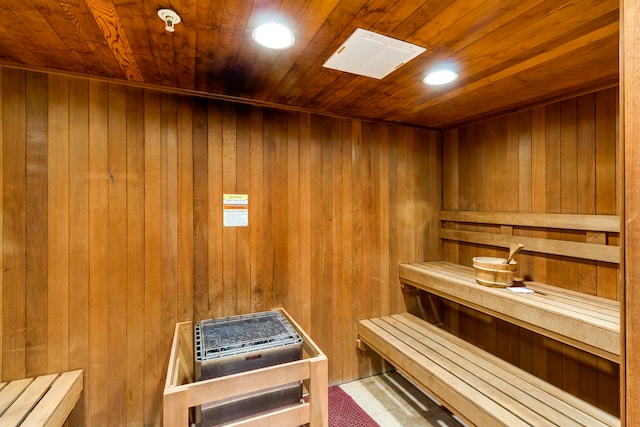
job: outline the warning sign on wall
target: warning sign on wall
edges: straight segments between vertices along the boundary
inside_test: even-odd
[[[249,222],[248,205],[248,194],[223,194],[223,225],[226,227],[247,227]]]

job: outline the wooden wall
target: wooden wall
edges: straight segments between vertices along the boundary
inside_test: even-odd
[[[443,208],[453,210],[492,211],[536,213],[605,214],[620,215],[619,149],[618,126],[618,88],[612,88],[591,94],[446,131],[443,136]],[[614,413],[618,413],[618,380],[619,366],[489,317],[451,304],[447,313],[447,327],[465,338],[519,366]],[[520,274],[529,279],[612,299],[619,299],[618,265],[559,257],[523,253],[517,256]],[[505,256],[507,251],[497,251],[492,248],[448,242],[443,245],[444,259],[470,265],[472,256]],[[584,236],[547,231],[520,229],[520,234],[563,239],[584,239]],[[619,244],[620,235],[610,235],[606,237]]]
[[[283,305],[329,356],[331,384],[348,381],[371,372],[366,359],[358,359],[355,346],[356,320],[402,310],[405,304],[397,281],[397,263],[439,257],[438,220],[440,205],[440,140],[437,132],[194,98],[75,78],[5,68],[0,71],[0,165],[0,235],[3,269],[0,278],[1,380],[78,368],[85,369],[85,387],[80,403],[71,416],[71,425],[159,425],[161,413],[161,393],[174,322],[253,312]],[[249,228],[224,228],[222,224],[222,193],[249,193]]]

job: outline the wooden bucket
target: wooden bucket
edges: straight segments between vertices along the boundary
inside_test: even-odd
[[[482,285],[496,287],[506,287],[512,285],[517,267],[517,262],[513,260],[508,264],[504,264],[504,258],[492,257],[473,257],[473,265],[476,275],[476,281]]]

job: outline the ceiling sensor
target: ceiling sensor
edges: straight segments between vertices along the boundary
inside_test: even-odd
[[[329,68],[373,78],[381,79],[424,52],[425,48],[400,40],[362,29],[358,27],[354,32],[322,66]]]
[[[160,9],[157,13],[160,18],[165,22],[165,30],[168,32],[174,32],[175,30],[174,26],[182,21],[178,14],[174,11],[170,9]]]

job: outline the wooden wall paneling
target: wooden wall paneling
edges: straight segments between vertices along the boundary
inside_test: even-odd
[[[208,107],[208,158],[208,196],[208,254],[209,267],[208,288],[208,314],[205,318],[220,317],[224,315],[223,292],[223,249],[224,245],[223,238],[223,220],[222,216],[223,204],[223,103],[211,101]]]
[[[441,201],[443,209],[452,210],[458,210],[459,190],[458,129],[444,131],[442,138],[442,159],[441,163],[442,173],[442,188],[446,188],[446,191],[442,191]],[[458,257],[457,244],[452,242],[444,242],[441,243],[443,259],[447,259],[453,262],[458,262]]]
[[[121,347],[126,342],[127,324],[127,294],[128,272],[126,215],[127,199],[127,183],[126,92],[124,86],[110,85],[108,89],[108,199],[108,209],[107,213],[108,223],[108,325],[109,329],[108,340],[109,349],[108,353],[109,373],[108,388],[109,422],[119,425],[126,423],[126,370],[120,368],[126,365],[126,350]]]
[[[301,266],[299,261],[304,256],[301,251],[301,214],[300,191],[301,182],[300,169],[300,152],[301,148],[300,133],[300,123],[299,114],[291,112],[286,114],[287,126],[286,148],[287,168],[287,177],[285,190],[281,202],[287,216],[286,252],[287,264],[286,278],[288,285],[288,293],[285,306],[288,313],[295,319],[301,319],[301,307],[302,303],[301,294]]]
[[[193,309],[194,303],[193,298],[194,254],[193,247],[194,211],[193,202],[194,193],[193,144],[193,98],[182,96],[178,98],[177,135],[177,166],[178,170],[177,181],[177,248],[177,321],[193,320]]]
[[[320,317],[323,330],[320,341],[324,343],[324,350],[329,359],[329,382],[333,384],[336,379],[335,373],[340,369],[341,363],[335,356],[337,343],[332,340],[331,334],[326,325],[331,325],[334,317],[338,315],[332,302],[332,258],[333,254],[332,213],[333,194],[332,179],[332,146],[334,142],[332,138],[332,132],[333,118],[327,117],[320,117],[319,122],[320,129],[318,134],[320,146],[320,155],[319,174],[318,178],[320,182],[319,202],[320,212],[320,226],[319,259],[320,269],[319,273],[320,285],[317,294],[316,304],[324,309]]]
[[[262,136],[263,140],[262,189],[263,202],[260,214],[262,227],[260,231],[259,262],[260,275],[258,281],[262,298],[262,304],[265,309],[271,308],[276,304],[274,284],[276,255],[275,241],[274,206],[277,201],[277,191],[275,187],[276,149],[276,110],[269,109],[264,111],[263,116]],[[319,159],[316,165],[320,164]]]
[[[220,313],[224,316],[236,315],[238,293],[237,292],[237,236],[238,232],[236,227],[226,227],[222,227],[222,268],[221,272],[222,278],[222,299],[213,303],[221,304]],[[222,186],[223,194],[233,194],[237,193],[236,187],[237,171],[237,125],[236,106],[232,104],[224,104],[222,110]]]
[[[343,300],[341,310],[343,324],[336,326],[345,331],[343,341],[341,358],[343,366],[343,378],[354,378],[358,376],[357,360],[353,351],[357,336],[357,320],[352,306],[350,302],[357,298],[357,292],[353,287],[352,261],[351,257],[345,256],[341,263],[342,269],[339,298]],[[352,162],[353,121],[344,121],[342,127],[342,148],[341,152],[342,172],[342,186],[341,199],[336,199],[336,204],[340,206],[339,213],[342,223],[342,236],[338,237],[344,254],[352,254],[357,244],[353,239],[353,228],[352,205],[353,201]]]
[[[209,236],[210,232],[209,213],[209,187],[208,124],[208,111],[209,101],[201,99],[194,99],[193,114],[193,128],[192,132],[193,138],[193,214],[193,255],[194,259],[193,266],[193,320],[195,324],[203,319],[209,318]]]
[[[47,312],[48,304],[47,275],[48,227],[47,212],[47,121],[48,108],[47,101],[47,76],[41,73],[27,72],[26,77],[26,154],[26,206],[26,238],[25,287],[26,309],[25,339],[27,347],[25,366],[27,376],[39,375],[46,372],[48,363],[47,346]]]
[[[162,310],[162,281],[163,273],[162,266],[163,262],[162,255],[162,184],[161,97],[157,92],[145,91],[144,96],[144,151],[145,165],[144,187],[145,201],[144,209],[145,227],[145,309],[144,313],[145,317],[144,353],[145,357],[144,395],[145,408],[144,413],[144,423],[151,425],[158,425],[161,421],[162,407],[161,392],[166,368],[160,355],[167,349],[163,348]]]
[[[57,76],[48,76],[48,114],[47,133],[48,137],[47,152],[48,187],[47,191],[48,221],[48,244],[49,248],[47,272],[48,276],[45,282],[48,286],[47,320],[46,324],[48,331],[48,372],[59,372],[68,370],[69,365],[70,297],[70,210],[70,140],[69,78]]]
[[[178,187],[178,112],[177,97],[173,95],[162,95],[160,100],[161,118],[160,138],[161,146],[161,184],[162,230],[161,243],[162,263],[161,298],[162,304],[161,339],[162,343],[170,342],[173,330],[178,319],[178,286],[177,282],[178,276]],[[168,356],[164,351],[161,358],[165,367]]]
[[[346,316],[343,292],[344,286],[344,277],[343,270],[344,262],[343,231],[344,227],[342,214],[341,216],[344,184],[343,179],[343,157],[342,152],[344,148],[343,133],[344,119],[332,119],[330,148],[331,174],[331,206],[330,211],[331,231],[331,254],[329,258],[331,267],[331,276],[327,285],[331,293],[330,300],[332,314],[329,323],[334,331],[343,328],[350,316]],[[332,338],[334,365],[334,382],[338,381],[345,376],[345,367],[344,350],[347,346],[353,348],[353,341],[346,341],[350,336],[346,332]]]
[[[575,98],[561,102],[561,165],[562,193],[561,197],[562,213],[572,214],[578,212],[578,151],[577,128],[577,100]],[[579,351],[570,346],[562,345],[563,361],[563,388],[574,394],[579,394]],[[579,291],[578,278],[578,265],[574,259],[563,258],[562,265],[562,278],[563,288]],[[574,233],[562,233],[563,240],[579,241],[581,237]]]
[[[126,213],[126,252],[127,256],[126,309],[126,421],[128,425],[144,425],[144,380],[146,373],[144,336],[145,338],[145,236],[145,186],[144,177],[145,173],[144,114],[144,95],[141,90],[128,88],[126,92]]]
[[[311,244],[312,239],[311,220],[311,184],[314,174],[314,168],[311,162],[311,127],[310,123],[311,117],[309,113],[300,113],[300,120],[299,142],[300,198],[300,285],[301,311],[299,323],[304,330],[311,330],[311,276],[312,262],[311,255],[312,251]],[[350,262],[346,262],[347,270],[350,275],[351,269]],[[345,211],[350,215],[349,205],[345,205]],[[351,230],[345,230],[345,241],[349,234]],[[346,191],[345,197],[352,197]],[[352,286],[344,286],[351,291]],[[354,282],[348,280],[349,285]],[[352,153],[348,152],[349,158]]]
[[[287,272],[289,260],[287,256],[288,214],[288,200],[286,191],[288,178],[288,126],[287,113],[279,111],[275,113],[275,145],[274,150],[275,160],[273,172],[274,178],[272,189],[272,202],[273,228],[272,226],[274,248],[272,288],[270,295],[272,299],[272,306],[287,306],[287,295],[290,282],[287,276]],[[326,283],[330,285],[331,281]]]
[[[595,115],[595,94],[588,94],[577,99],[577,192],[577,212],[581,214],[595,214],[595,208]],[[586,400],[594,404],[598,403],[597,386],[597,357],[585,352],[579,352],[578,392]],[[577,276],[578,282],[578,291],[593,295],[597,294],[596,277],[596,262],[584,260],[579,263]]]
[[[24,71],[3,69],[3,111],[4,115],[3,134],[3,158],[4,208],[3,212],[4,220],[3,283],[11,283],[15,285],[3,287],[3,318],[2,379],[7,380],[24,377],[26,372],[25,363],[25,338],[24,331],[26,318],[24,310],[14,310],[13,307],[25,307],[25,270],[26,216],[25,209],[26,197],[24,184],[25,180],[26,136],[26,100],[25,89],[26,79]]]
[[[640,265],[637,261],[637,256],[640,246],[640,230],[638,226],[638,217],[640,210],[640,128],[637,124],[637,116],[640,109],[640,87],[636,78],[640,69],[639,54],[640,26],[640,3],[636,0],[624,0],[620,2],[621,8],[621,87],[620,91],[621,103],[621,156],[623,160],[622,185],[619,189],[624,193],[619,196],[623,204],[622,221],[624,225],[622,254],[624,258],[622,267],[623,275],[621,302],[622,357],[621,366],[621,417],[622,425],[637,425],[640,421],[640,407],[636,403],[640,398],[640,383],[637,379],[640,366],[640,355],[638,351],[640,327],[640,316],[635,315],[640,299],[638,283],[640,279]]]
[[[389,172],[388,175],[389,197],[388,211],[389,219],[389,255],[390,271],[389,294],[389,306],[391,312],[400,312],[400,307],[404,307],[404,296],[399,281],[399,276],[398,267],[400,260],[398,252],[398,248],[401,244],[399,232],[399,194],[397,190],[399,177],[398,158],[398,153],[400,129],[396,127],[390,127],[388,133],[389,138],[388,155]],[[353,241],[358,241],[355,235]]]
[[[255,267],[251,269],[251,311],[259,311],[264,307],[263,282],[261,271],[263,235],[263,230],[258,226],[264,219],[265,206],[268,201],[268,195],[265,194],[263,177],[264,173],[263,154],[264,149],[263,144],[263,119],[262,110],[257,108],[251,108],[250,113],[250,126],[251,131],[250,138],[250,204],[249,217],[250,227],[252,228],[250,236],[251,252],[250,264]]]
[[[562,182],[561,177],[561,109],[559,104],[552,104],[546,107],[545,119],[546,135],[546,156],[545,160],[546,170],[546,196],[545,204],[547,213],[561,213]],[[561,260],[557,257],[548,257],[547,262],[547,283],[562,286],[561,267]],[[559,233],[550,231],[546,236],[550,239],[561,239]]]
[[[3,341],[4,343],[4,298],[5,254],[4,225],[4,186],[5,182],[4,175],[4,97],[5,92],[3,81],[4,70],[0,70],[0,125],[2,125],[2,129],[0,129],[0,161],[3,171],[0,175],[0,214],[0,241],[0,248],[2,255],[1,262],[2,270],[0,273],[0,377],[4,378],[3,362],[4,350]]]
[[[617,89],[609,89],[596,93],[596,214],[617,213],[618,204],[617,199],[618,189],[616,185],[617,173],[615,169],[617,160],[616,149],[617,135],[616,131],[618,96]],[[619,366],[605,360],[598,360],[598,368],[600,373],[598,379],[599,403],[608,408],[619,408],[619,394],[605,391],[616,387],[617,374]],[[598,288],[598,295],[614,299],[619,298],[617,281],[619,276],[615,265],[598,262],[597,266]]]
[[[70,79],[69,84],[69,159],[68,163],[69,175],[69,259],[74,261],[69,263],[69,350],[69,370],[83,369],[85,389],[69,418],[70,425],[82,425],[89,419],[87,391],[89,372],[89,309],[89,261],[90,257],[89,234],[89,90],[88,80]]]
[[[109,396],[108,387],[110,375],[109,368],[109,305],[104,303],[109,301],[109,177],[109,137],[108,85],[96,82],[90,82],[89,141],[89,175],[90,179],[89,210],[90,219],[89,228],[89,247],[90,251],[89,270],[90,285],[89,316],[90,331],[89,338],[89,377],[86,391],[89,404],[89,424],[99,425],[109,419]]]
[[[531,212],[532,206],[532,170],[533,166],[531,162],[532,154],[532,122],[531,111],[529,110],[517,114],[518,126],[518,191],[518,212]],[[536,361],[533,357],[534,333],[523,328],[519,332],[520,350],[520,366],[529,372],[533,372]],[[526,253],[521,252],[517,259],[519,264],[519,274],[521,277],[529,274],[532,270],[532,262],[531,255]],[[518,230],[517,234],[521,236],[531,237],[531,230],[525,227]]]
[[[381,267],[380,262],[372,261],[380,259],[382,251],[382,240],[380,231],[381,227],[381,217],[379,199],[381,182],[380,181],[380,143],[383,131],[388,129],[386,126],[374,125],[371,127],[370,154],[370,176],[371,180],[369,186],[368,191],[371,195],[370,201],[371,205],[370,215],[371,223],[371,268],[368,272],[369,277],[371,300],[371,311],[374,316],[378,317],[382,311],[384,302],[382,296]],[[417,234],[419,230],[416,228],[415,233]]]
[[[617,206],[616,167],[617,162],[616,151],[616,135],[617,102],[618,98],[616,88],[599,91],[596,96],[596,214],[603,214],[616,213]],[[598,287],[598,295],[614,299],[618,299],[617,272],[616,266],[604,263],[597,263],[598,282],[603,284]]]
[[[377,239],[379,243],[379,253],[376,258],[379,260],[379,268],[378,273],[380,305],[380,315],[387,315],[391,313],[391,295],[392,291],[399,296],[402,292],[399,286],[395,285],[391,272],[393,269],[389,261],[390,250],[389,249],[391,236],[389,232],[390,210],[389,162],[390,136],[390,129],[386,126],[382,126],[380,130],[380,135],[375,157],[377,164],[374,170],[378,173],[375,182],[378,188],[374,190],[374,196],[376,199],[376,209],[378,217]],[[345,182],[345,188],[349,188],[348,182]],[[355,323],[356,319],[350,318],[349,320]],[[348,146],[350,153],[350,143]],[[351,130],[349,127],[349,134]]]

